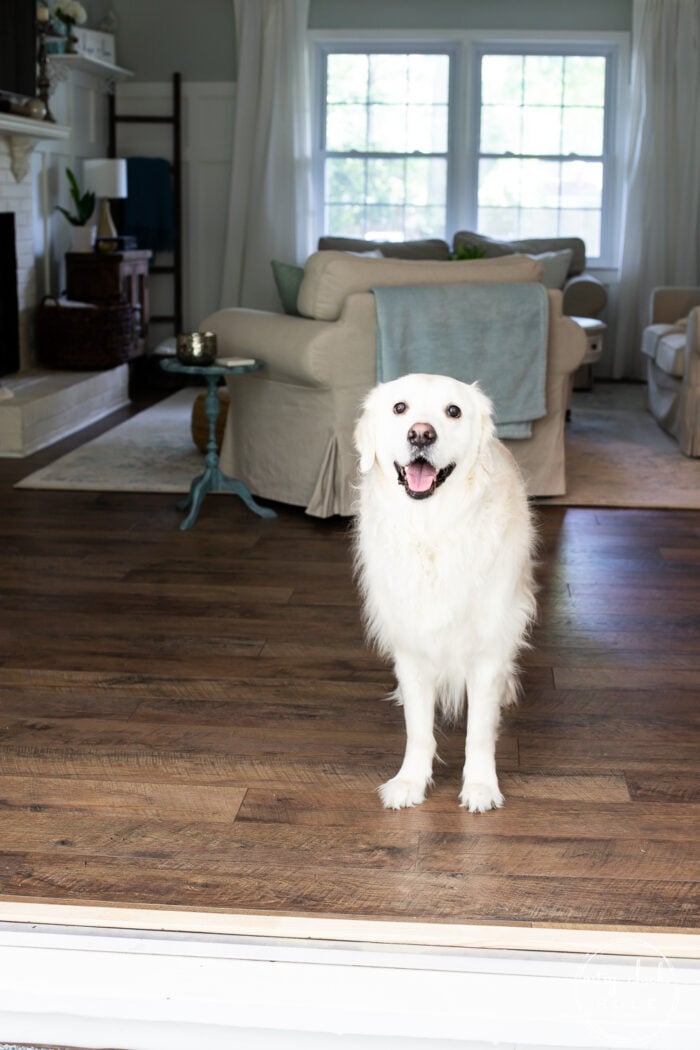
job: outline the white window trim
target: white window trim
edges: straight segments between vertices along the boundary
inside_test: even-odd
[[[427,30],[310,30],[308,36],[311,48],[316,101],[322,96],[320,48],[353,44],[365,50],[375,45],[421,50],[419,45],[455,49],[452,71],[453,106],[450,116],[450,153],[448,167],[447,241],[460,229],[474,229],[476,201],[475,156],[473,152],[478,132],[478,72],[477,49],[505,47],[560,49],[560,53],[575,53],[578,48],[603,48],[614,54],[608,87],[615,104],[607,98],[610,142],[609,166],[606,175],[604,208],[606,213],[603,235],[604,254],[590,261],[589,268],[599,273],[615,271],[619,265],[623,200],[623,162],[627,121],[630,66],[630,34],[623,32],[559,31]],[[314,137],[314,188],[317,200],[322,200],[320,152],[320,107],[316,106]],[[317,213],[316,239],[322,234],[323,215]]]

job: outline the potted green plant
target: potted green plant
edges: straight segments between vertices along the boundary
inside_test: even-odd
[[[458,244],[456,250],[450,254],[450,259],[464,261],[485,258],[487,253],[484,249],[477,245],[469,246],[462,244]]]
[[[95,193],[87,191],[82,194],[75,176],[71,169],[65,168],[70,188],[70,194],[75,207],[75,214],[58,204],[57,209],[62,213],[71,225],[72,233],[73,251],[91,251],[93,246],[95,237],[95,224],[88,224],[94,211],[95,205]]]

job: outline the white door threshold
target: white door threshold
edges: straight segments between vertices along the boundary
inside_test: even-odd
[[[373,920],[216,911],[185,910],[172,907],[159,908],[89,903],[66,904],[0,897],[0,922],[61,925],[69,927],[199,934],[372,943],[390,945],[529,951],[570,952],[578,954],[594,954],[685,958],[700,961],[700,932],[647,929],[629,930],[594,927],[517,926]]]
[[[697,1006],[700,996],[700,961],[648,951],[640,956],[584,951],[529,951],[427,943],[430,929],[436,942],[445,939],[443,926],[426,924],[357,923],[354,940],[312,935],[312,929],[330,934],[333,927],[315,920],[295,937],[56,925],[20,921],[0,923],[0,1032],[4,1041],[143,1050],[221,1050],[235,1046],[261,1050],[296,1048],[327,1050],[395,1050],[493,1046],[649,1050],[684,1050],[697,1047]],[[375,926],[413,928],[425,943],[381,943],[360,937],[362,932],[376,934]],[[137,909],[129,911],[130,917],[164,914]],[[479,931],[498,928],[451,927]]]

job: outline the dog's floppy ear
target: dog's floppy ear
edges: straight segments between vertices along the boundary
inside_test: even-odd
[[[491,401],[483,391],[477,381],[470,385],[476,397],[481,425],[481,444],[487,444],[495,435],[495,426],[493,418],[493,405]]]
[[[376,448],[375,429],[370,408],[372,401],[372,391],[365,400],[363,404],[361,413],[356,423],[354,434],[354,443],[360,457],[359,464],[360,473],[365,474],[371,470],[374,464],[376,455]]]
[[[476,399],[480,425],[479,437],[476,455],[476,461],[487,467],[491,465],[492,443],[496,432],[493,417],[493,404],[482,390],[478,382],[470,385]]]

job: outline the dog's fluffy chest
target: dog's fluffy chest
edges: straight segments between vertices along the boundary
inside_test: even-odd
[[[478,617],[480,598],[488,577],[488,567],[494,563],[497,553],[494,532],[480,527],[467,528],[465,524],[426,529],[421,516],[416,515],[416,523],[405,521],[396,528],[384,520],[380,536],[370,527],[361,533],[358,553],[370,633],[382,644],[394,638],[411,639],[413,646],[436,652],[451,635],[450,627],[455,623],[466,624]],[[475,623],[471,634],[479,634]]]

